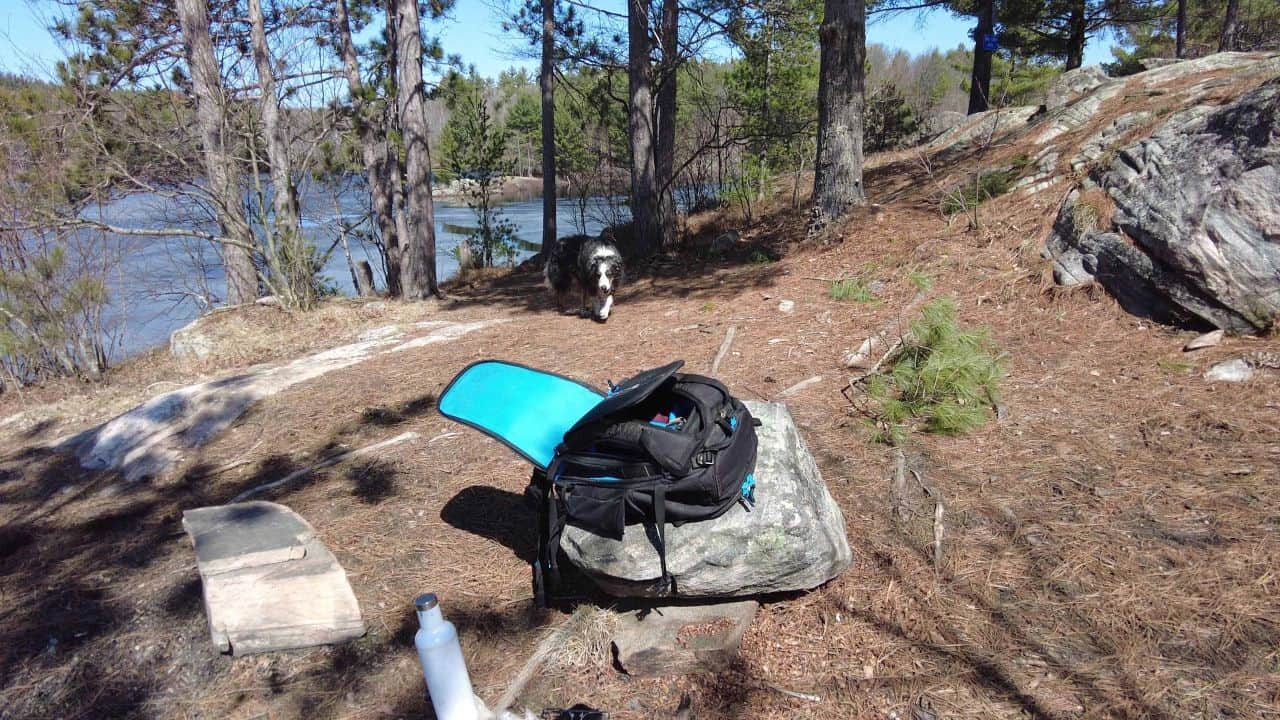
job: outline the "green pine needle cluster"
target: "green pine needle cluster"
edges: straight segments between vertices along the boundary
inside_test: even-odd
[[[919,271],[914,271],[908,274],[908,281],[920,292],[927,292],[933,287],[933,279],[928,275]]]
[[[888,370],[867,380],[867,391],[876,408],[871,417],[879,432],[878,440],[894,444],[901,443],[912,426],[927,432],[951,435],[961,434],[987,423],[998,396],[998,383],[1003,374],[1003,357],[994,347],[987,330],[962,327],[957,321],[955,304],[949,299],[938,299],[924,306],[919,319],[912,323],[910,335],[890,359]]]
[[[829,296],[836,300],[851,300],[862,303],[871,303],[876,301],[877,297],[866,281],[856,276],[833,281],[829,285]]]
[[[1018,176],[1015,170],[999,170],[980,174],[975,183],[965,183],[943,198],[942,209],[943,214],[949,216],[972,210],[985,201],[1007,193]]]

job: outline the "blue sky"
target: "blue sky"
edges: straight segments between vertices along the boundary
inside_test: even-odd
[[[474,65],[482,75],[493,76],[505,68],[516,65],[534,69],[535,61],[520,56],[528,51],[523,41],[502,31],[502,0],[458,0],[451,17],[436,24],[431,30],[442,37],[446,52],[459,54],[465,63]],[[56,11],[54,3],[23,0],[0,0],[0,70],[48,77],[61,52],[46,28],[50,14]],[[926,15],[904,14],[885,19],[873,18],[868,30],[868,41],[918,54],[931,48],[948,49],[962,43],[969,44],[968,33],[973,23],[942,12],[933,12]],[[1095,38],[1086,49],[1086,64],[1111,60],[1110,43],[1106,38]],[[602,0],[601,5],[609,9],[626,10],[623,0]]]

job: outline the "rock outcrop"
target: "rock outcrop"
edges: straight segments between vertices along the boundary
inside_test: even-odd
[[[1102,85],[1122,82],[1107,76],[1099,65],[1088,65],[1066,72],[1053,81],[1047,92],[1046,103],[1046,108],[1051,111],[1066,106],[1082,96],[1093,91]]]
[[[255,366],[238,375],[187,386],[159,395],[102,424],[57,442],[59,449],[74,453],[82,468],[119,471],[128,482],[158,476],[176,464],[186,450],[203,445],[225,430],[255,403],[298,384],[362,362],[380,354],[401,352],[434,344],[450,342],[472,332],[507,321],[499,319],[463,323],[444,321],[425,321],[384,333],[370,332],[360,342],[340,346],[278,366]],[[426,332],[409,338],[407,331]]]
[[[1096,279],[1134,313],[1169,322],[1211,325],[1235,332],[1263,332],[1274,326],[1280,315],[1280,79],[1273,79],[1221,107],[1198,105],[1172,114],[1150,135],[1111,152],[1111,161],[1095,167],[1089,176],[1116,205],[1111,228],[1079,228],[1078,195],[1065,201],[1045,248],[1060,284],[1076,284]],[[1091,158],[1103,158],[1103,146],[1084,148]],[[1169,73],[1177,67],[1169,65],[1153,72]]]
[[[765,593],[811,589],[844,572],[852,560],[841,511],[831,496],[785,404],[746,401],[751,413],[760,421],[754,509],[749,512],[737,505],[716,520],[666,527],[668,565],[679,597],[742,597]],[[561,546],[569,559],[607,593],[622,597],[648,597],[661,570],[650,527],[629,525],[621,542],[600,537],[578,528],[566,527]]]
[[[173,332],[169,339],[171,355],[176,358],[185,359],[203,360],[207,358],[214,352],[215,346],[214,340],[204,333],[201,321],[203,317],[197,319]]]

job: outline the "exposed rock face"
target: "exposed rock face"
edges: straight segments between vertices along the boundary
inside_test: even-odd
[[[729,667],[738,654],[742,638],[755,616],[759,606],[753,599],[712,605],[670,605],[650,608],[623,616],[620,629],[613,637],[612,644],[618,664],[631,676],[672,676],[701,671],[721,671]]]
[[[176,358],[189,358],[199,360],[207,358],[214,351],[214,341],[201,331],[201,317],[194,321],[170,334],[170,351],[172,356]]]
[[[1141,111],[1122,114],[1106,125],[1085,140],[1077,154],[1070,161],[1071,168],[1076,172],[1085,173],[1106,156],[1107,152],[1121,142],[1126,134],[1151,122],[1153,118],[1151,112]],[[1093,182],[1087,180],[1086,187]]]
[[[1071,104],[1051,112],[1043,123],[1044,129],[1035,137],[1034,142],[1038,144],[1045,144],[1067,133],[1087,125],[1101,109],[1106,101],[1117,95],[1123,88],[1123,83],[1112,82]]]
[[[1122,233],[1074,229],[1075,201],[1068,198],[1045,248],[1064,280],[1079,279],[1076,266],[1108,288],[1130,311],[1164,321],[1212,325],[1235,332],[1261,332],[1273,326],[1280,315],[1280,119],[1280,79],[1272,80],[1223,107],[1196,106],[1170,116],[1153,134],[1116,151],[1110,163],[1093,171],[1092,177],[1115,202],[1114,226]],[[1169,72],[1179,66],[1171,66],[1151,72]]]
[[[1066,106],[1078,98],[1109,82],[1121,82],[1108,77],[1099,65],[1088,65],[1064,73],[1054,80],[1047,92],[1046,108],[1051,111]]]
[[[828,492],[817,467],[784,404],[745,401],[753,416],[761,421],[756,471],[756,504],[750,513],[738,505],[716,520],[666,527],[668,567],[680,597],[737,597],[814,588],[844,571],[852,561],[841,512]],[[561,545],[568,558],[605,591],[621,597],[649,596],[660,571],[656,547],[644,525],[627,526],[622,542],[610,540],[573,527],[566,528]]]
[[[924,120],[926,137],[938,135],[951,129],[964,122],[967,116],[964,113],[952,111],[940,111],[932,114]]]
[[[496,319],[465,323],[426,321],[409,326],[405,331],[377,333],[357,343],[337,347],[278,366],[256,366],[238,375],[188,386],[158,395],[113,419],[58,442],[58,448],[74,453],[82,468],[120,471],[129,482],[159,475],[171,468],[186,450],[204,445],[233,423],[256,402],[298,384],[362,362],[380,354],[398,352],[455,340],[467,334],[507,321]],[[419,332],[430,331],[407,339],[407,331]]]
[[[1133,76],[1149,87],[1185,77],[1201,74],[1217,70],[1234,70],[1257,65],[1260,57],[1256,53],[1224,52],[1209,55],[1190,60],[1145,64],[1144,67],[1151,67],[1146,71]]]
[[[950,128],[922,147],[925,152],[934,153],[952,149],[973,142],[982,143],[1026,127],[1027,122],[1038,112],[1038,108],[1033,106],[1017,106],[992,110],[967,116],[963,121]]]

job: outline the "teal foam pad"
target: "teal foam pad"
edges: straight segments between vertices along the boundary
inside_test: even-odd
[[[475,363],[462,370],[450,383],[439,398],[437,407],[443,415],[474,428],[502,442],[538,467],[545,469],[553,458],[556,447],[562,442],[565,432],[604,398],[603,394],[573,379],[502,361],[488,360]]]

